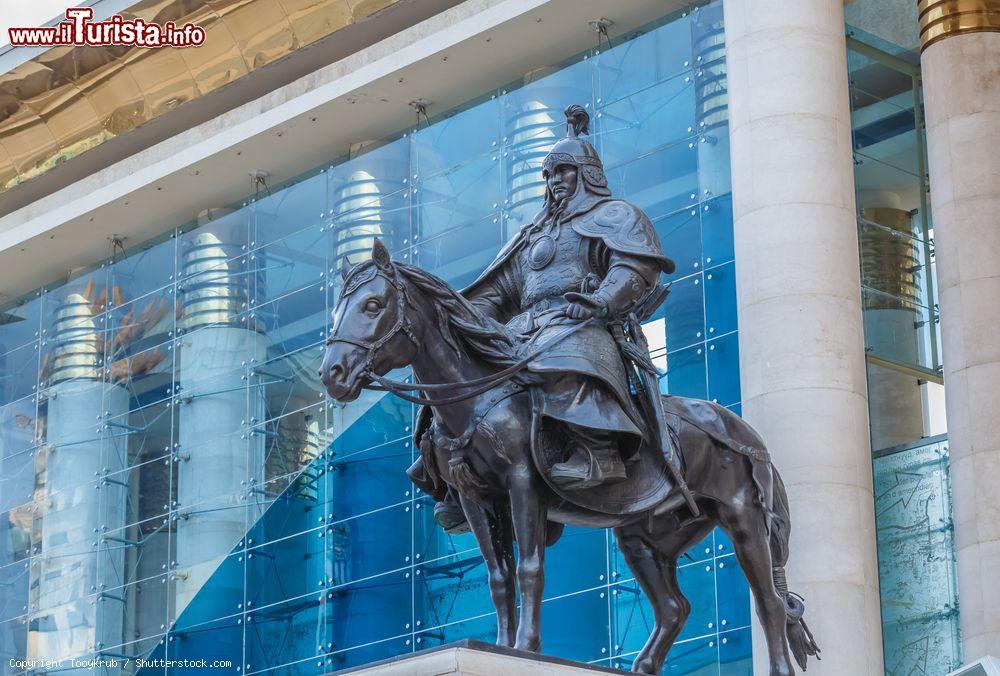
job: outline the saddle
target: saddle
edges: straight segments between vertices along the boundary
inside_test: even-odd
[[[660,445],[655,441],[644,441],[626,467],[627,479],[616,483],[602,484],[581,490],[564,490],[550,479],[551,466],[563,460],[564,450],[557,435],[547,429],[541,417],[535,414],[532,423],[532,456],[537,468],[553,492],[567,504],[609,515],[623,516],[641,513],[665,503],[677,504],[678,489],[672,480]],[[763,470],[771,460],[761,439],[733,412],[709,401],[663,394],[661,398],[667,425],[667,433],[682,459],[681,472],[685,471],[683,449],[698,448],[699,437],[708,436],[716,443],[750,459]]]

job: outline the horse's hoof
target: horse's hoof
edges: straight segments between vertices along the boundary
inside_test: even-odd
[[[514,649],[527,652],[533,652],[538,653],[541,649],[541,644],[540,640],[533,640],[525,642],[515,642]]]
[[[498,636],[495,644],[500,647],[513,648],[515,645],[515,641],[513,638],[504,636]]]

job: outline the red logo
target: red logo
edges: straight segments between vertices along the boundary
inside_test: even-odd
[[[171,21],[161,24],[147,22],[140,18],[129,19],[117,14],[103,21],[93,21],[93,9],[89,7],[66,8],[65,14],[66,20],[54,26],[34,27],[12,27],[8,29],[10,43],[14,46],[53,46],[74,45],[78,46],[127,45],[148,48],[171,47],[179,48],[202,45],[205,40],[205,29],[189,22],[179,26]]]

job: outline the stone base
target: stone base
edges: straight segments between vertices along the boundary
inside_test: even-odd
[[[338,676],[458,676],[591,676],[599,674],[625,674],[629,672],[586,664],[548,656],[505,648],[472,640],[465,640],[359,667],[337,672]]]
[[[991,656],[987,656],[972,663],[963,666],[947,675],[949,676],[1000,676],[1000,660]]]

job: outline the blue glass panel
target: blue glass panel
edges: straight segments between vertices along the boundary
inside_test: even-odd
[[[318,173],[310,177],[270,194],[268,189],[258,190],[256,198],[248,207],[251,217],[249,221],[250,248],[264,247],[291,234],[322,223],[327,214],[329,181],[325,173]]]
[[[326,630],[325,594],[321,591],[297,598],[289,596],[287,601],[260,608],[246,614],[244,656],[246,661],[244,668],[250,673],[265,673],[273,667],[316,657],[318,643],[317,638],[322,637]]]
[[[28,561],[7,563],[0,568],[0,622],[4,623],[14,618],[27,615],[29,599],[30,574]],[[8,515],[4,514],[0,524],[0,532],[9,529]],[[6,533],[4,539],[7,540]]]
[[[324,281],[329,273],[333,236],[331,228],[324,226],[313,226],[269,243],[253,252],[250,257],[256,274],[252,276],[254,287],[251,291],[250,306],[254,307]]]
[[[962,663],[951,503],[950,471],[947,442],[938,440],[878,456],[874,461],[874,481],[884,648],[887,669],[903,672],[926,666],[927,673],[947,673]]]
[[[452,535],[444,532],[437,524],[433,517],[432,511],[433,501],[420,491],[415,491],[418,496],[416,503],[423,505],[422,509],[416,511],[414,538],[414,557],[416,561],[422,561],[429,565],[437,565],[445,571],[453,569],[460,571],[480,565],[481,558],[475,538],[471,533]],[[461,603],[475,602],[479,608],[478,601],[483,601],[485,597],[474,598],[476,594],[464,594]],[[480,580],[484,586],[486,582],[485,572]]]
[[[607,590],[611,595],[611,608],[613,648],[613,656],[634,654],[642,648],[653,629],[654,619],[652,608],[636,582],[631,578]]]
[[[196,568],[189,571],[182,570],[169,581],[175,593],[180,595],[183,600],[187,595],[187,582],[199,574],[211,573],[201,591],[206,592],[205,596],[199,596],[197,603],[188,603],[173,623],[173,633],[206,634],[206,624],[214,623],[218,620],[225,620],[220,624],[212,624],[212,633],[219,626],[238,626],[244,603],[244,585],[247,563],[247,553],[240,549],[224,557],[219,562],[211,561],[201,570]]]
[[[463,163],[431,176],[421,175],[420,181],[414,181],[413,193],[415,234],[423,241],[461,226],[482,221],[486,216],[494,213],[498,210],[501,197],[501,165],[496,151],[482,155],[470,157]]]
[[[704,343],[667,354],[667,377],[661,381],[661,389],[665,387],[670,394],[700,398],[707,398],[706,361]]]
[[[604,585],[608,575],[607,562],[607,545],[605,531],[567,526],[558,543],[546,551],[546,575],[545,598],[550,598],[583,589]]]
[[[671,650],[663,672],[664,676],[679,676],[683,674],[694,674],[710,676],[721,674],[718,662],[718,638],[713,636],[693,639],[676,644]]]
[[[649,152],[615,166],[606,167],[609,184],[615,194],[639,206],[649,218],[654,219],[692,204],[692,194],[697,196],[698,187],[696,142],[681,141]],[[666,183],[661,180],[662,176],[670,176],[672,180]]]
[[[446,236],[438,237],[420,243],[412,252],[411,262],[440,277],[456,288],[461,288],[471,283],[486,266],[491,262],[503,243],[499,221],[499,214],[491,214],[479,220],[450,232]]]
[[[745,578],[734,556],[730,555],[717,559],[717,576],[716,583],[718,591],[718,630],[723,632],[748,626],[751,620],[750,613],[750,601],[747,592],[748,586]]]
[[[685,277],[700,270],[701,266],[703,246],[701,228],[697,210],[685,208],[656,221],[654,225],[667,255],[675,262],[676,270],[670,277],[674,279]]]
[[[713,536],[711,533],[701,541],[686,551],[679,560],[679,564],[684,565],[691,563],[696,563],[710,560],[713,556]],[[716,533],[721,532],[717,530]]]
[[[39,443],[39,434],[37,416],[37,397],[33,395],[10,402],[0,408],[0,457],[15,455]]]
[[[724,125],[712,128],[700,127],[701,133],[697,140],[698,167],[700,194],[705,199],[728,194],[731,188],[729,141],[728,127]],[[701,79],[707,75],[698,77],[696,81]]]
[[[736,290],[735,269],[733,263],[712,267],[704,273],[707,338],[724,335],[736,330],[737,324]]]
[[[172,234],[161,241],[141,245],[119,254],[118,259],[107,265],[108,283],[112,290],[109,307],[114,307],[139,301],[153,292],[174,284],[176,269],[176,249],[177,239]]]
[[[618,166],[647,153],[653,153],[667,145],[673,144],[692,135],[695,128],[695,117],[693,75],[683,74],[638,91],[630,96],[598,105],[598,115],[601,122],[601,157],[606,166]]]
[[[410,571],[397,571],[366,579],[335,589],[327,594],[327,616],[331,624],[331,640],[334,650],[350,648],[410,633],[406,625],[412,622],[412,611],[413,577]]]
[[[244,314],[246,325],[266,338],[267,354],[268,359],[273,359],[309,346],[315,346],[325,338],[326,333],[323,329],[327,313],[325,306],[326,289],[324,283],[320,282],[259,306]],[[247,358],[252,358],[259,362],[262,358],[248,353]],[[253,349],[253,343],[248,343],[247,349]]]
[[[734,553],[734,547],[728,535],[722,529],[717,529],[713,532],[715,556],[725,556],[723,555]]]
[[[598,104],[613,102],[662,82],[690,69],[691,53],[691,30],[688,19],[679,19],[609,50],[605,49],[595,58]]]
[[[333,250],[331,260],[338,261],[345,256],[352,264],[368,258],[374,238],[379,237],[393,252],[410,244],[410,139],[405,137],[391,143],[365,152],[342,164],[332,167],[325,173],[329,178],[330,223],[333,229]]]
[[[424,562],[417,570],[421,573],[415,577],[415,619],[420,623],[416,628],[437,628],[440,633],[455,640],[466,637],[458,635],[455,623],[466,618],[483,618],[481,631],[485,633],[485,640],[493,641],[496,637],[496,618],[489,594],[487,570],[478,549],[473,549],[451,556],[442,557]]]
[[[326,674],[331,670],[337,671],[368,664],[409,652],[413,650],[411,637],[398,638],[352,648],[348,650],[341,650],[330,655],[325,661],[327,668]],[[296,676],[301,672],[295,671]]]
[[[5,306],[0,311],[0,354],[4,354],[11,350],[39,339],[41,307],[42,303],[40,294],[37,292],[30,297]]]
[[[228,660],[234,665],[243,666],[244,636],[244,617],[239,615],[217,619],[191,626],[176,626],[171,629],[164,642],[155,649],[151,655],[152,659],[183,660],[206,660],[210,663],[216,660]],[[163,673],[173,673],[172,669],[166,669]]]
[[[495,641],[497,633],[497,623],[495,615],[492,611],[488,614],[470,617],[461,621],[426,629],[414,637],[414,647],[418,650],[425,649],[444,644],[465,639],[471,639],[491,643]],[[487,593],[484,588],[483,593]]]
[[[671,352],[704,341],[705,321],[705,300],[700,275],[696,275],[675,282],[671,285],[669,294],[663,306],[666,323],[666,341],[667,351]]]
[[[267,446],[282,444],[281,434],[296,434],[284,423],[293,422],[300,428],[303,421],[278,420],[296,412],[306,412],[316,420],[314,408],[322,415],[322,402],[325,392],[317,375],[323,356],[322,351],[314,344],[266,362],[253,368],[248,380],[250,384],[264,400],[266,411],[251,432],[268,436]],[[295,462],[295,469],[299,469],[299,463]]]
[[[740,397],[738,341],[736,333],[732,333],[723,337],[711,341],[707,344],[708,362],[708,380],[709,398],[723,405],[728,405],[739,401]]]
[[[104,389],[104,399],[121,399],[121,389],[129,399],[131,408],[136,409],[152,406],[167,399],[174,393],[175,381],[175,341],[166,333],[151,336],[149,341],[141,340],[129,345],[112,345],[108,355]],[[124,405],[119,410],[113,411],[113,415],[125,415]],[[163,343],[154,343],[155,339],[163,339]],[[158,291],[148,297],[156,297]]]
[[[548,654],[564,657],[570,657],[579,661],[590,661],[605,658],[609,633],[608,599],[606,589],[584,591],[573,595],[554,598],[543,602],[542,614],[545,619],[542,629],[542,642]]]
[[[349,582],[365,579],[407,566],[411,550],[411,514],[413,510],[409,504],[392,506],[332,524],[339,542],[338,548],[342,571],[337,577],[340,585],[340,577]],[[399,572],[398,576],[402,578],[405,572]]]
[[[730,261],[734,259],[732,200],[732,196],[728,194],[709,201],[701,205],[701,216],[704,258],[705,266],[716,265]]]
[[[504,206],[510,211],[512,228],[531,221],[540,206],[545,193],[541,170],[542,160],[553,144],[565,134],[565,117],[562,112],[571,101],[593,110],[593,60],[584,60],[561,70],[540,69],[526,75],[525,85],[502,96],[501,109],[502,159],[504,170]],[[591,133],[598,134],[596,121]]]
[[[412,462],[411,442],[406,438],[347,455],[337,455],[328,463],[329,471],[330,509],[337,520],[370,511],[377,508],[406,501],[413,486],[405,472]]]
[[[343,415],[353,420],[346,429],[337,421],[336,412],[332,422],[335,436],[332,442],[331,449],[341,462],[346,462],[356,454],[362,451],[402,439],[409,436],[412,413],[410,404],[396,397],[373,392],[372,397],[349,404],[343,409]]]
[[[421,128],[412,134],[412,167],[419,180],[446,173],[456,167],[478,161],[481,156],[498,154],[500,139],[500,99],[492,98],[469,109],[448,117],[428,127]]]
[[[753,671],[751,632],[749,628],[728,632],[720,638],[719,656],[722,673],[728,676],[752,676]]]
[[[10,660],[26,660],[27,653],[28,619],[24,617],[0,622],[0,658],[10,674],[24,674],[25,670],[10,667]]]
[[[39,342],[33,342],[9,351],[0,358],[0,379],[0,407],[23,398],[28,397],[36,391],[39,374]]]
[[[677,573],[678,581],[682,592],[688,599],[691,605],[691,612],[678,638],[680,641],[717,632],[717,602],[715,580],[716,564],[712,560],[679,566]]]

